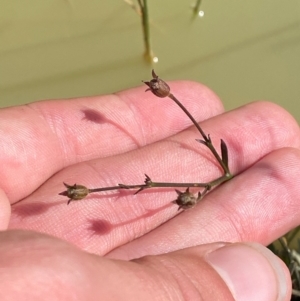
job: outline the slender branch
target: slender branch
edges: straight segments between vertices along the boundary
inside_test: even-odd
[[[148,5],[147,0],[138,0],[138,3],[140,7],[141,13],[141,18],[143,31],[143,35],[145,48],[145,53],[144,55],[147,60],[151,62],[152,62],[153,58],[152,50],[151,48],[150,35],[149,16]]]
[[[207,137],[206,135],[200,126],[189,112],[179,101],[174,95],[170,93],[168,96],[170,98],[181,108],[190,119],[193,123],[197,129],[200,133],[204,140],[196,140],[199,142],[207,146],[213,154],[223,169],[225,174],[229,174],[230,173],[228,168],[219,155],[215,149],[212,143],[209,134]]]
[[[151,46],[150,31],[149,13],[147,0],[137,0],[138,6],[138,8],[132,1],[128,0],[123,0],[125,3],[129,5],[132,9],[136,11],[141,18],[143,37],[144,44],[145,50],[144,55],[145,59],[149,62],[153,62],[154,61],[154,57]]]
[[[197,0],[197,1],[194,6],[193,9],[194,15],[197,15],[198,14],[201,3],[201,0]]]
[[[143,190],[153,188],[173,188],[177,187],[181,188],[185,187],[204,188],[209,188],[208,190],[212,189],[211,188],[220,184],[229,179],[228,178],[227,176],[222,176],[212,181],[204,183],[194,182],[188,183],[186,182],[182,183],[160,182],[153,182],[150,178],[149,176],[145,175],[146,179],[143,184],[136,184],[132,185],[126,184],[118,184],[118,186],[104,187],[96,188],[92,189],[88,189],[89,194],[90,193],[108,191],[114,190],[125,189],[129,190],[130,189],[137,189],[139,190],[134,193],[136,194]]]

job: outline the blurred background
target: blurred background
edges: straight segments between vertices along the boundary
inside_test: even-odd
[[[202,82],[215,91],[224,102],[226,109],[230,109],[254,100],[270,100],[284,107],[300,120],[299,100],[300,92],[300,1],[259,0],[245,1],[219,0],[210,1],[202,0],[199,14],[194,18],[192,7],[195,1],[148,0],[151,41],[153,52],[159,62],[151,64],[144,59],[144,49],[143,34],[140,15],[124,0],[97,1],[61,0],[42,1],[38,0],[23,0],[2,1],[0,15],[0,107],[10,106],[43,99],[66,98],[109,93],[141,84],[142,79],[150,79],[150,71],[153,67],[164,80],[187,79]]]

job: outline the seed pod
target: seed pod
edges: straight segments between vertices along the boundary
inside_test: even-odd
[[[152,74],[153,78],[150,82],[143,82],[150,88],[145,91],[151,91],[152,93],[158,97],[162,98],[166,97],[170,95],[170,88],[166,82],[162,80],[155,74],[154,70],[152,70]]]
[[[188,209],[194,207],[197,203],[201,196],[200,192],[198,193],[198,197],[196,197],[190,192],[188,187],[185,192],[182,192],[178,190],[175,190],[178,195],[177,199],[174,201],[172,202],[179,206],[178,210],[183,209]]]
[[[68,205],[71,201],[76,200],[80,200],[86,197],[89,193],[89,189],[86,187],[82,185],[79,185],[75,184],[72,186],[65,183],[64,182],[64,186],[68,189],[67,190],[59,194],[66,196],[70,198],[68,202]]]

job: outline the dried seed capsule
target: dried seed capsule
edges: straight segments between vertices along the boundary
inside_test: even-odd
[[[143,82],[150,88],[145,91],[151,91],[152,93],[158,97],[162,98],[166,97],[170,95],[170,88],[166,82],[162,80],[155,74],[154,70],[152,70],[152,74],[153,78],[150,82]]]
[[[185,192],[182,192],[178,190],[175,190],[178,195],[177,199],[174,201],[172,202],[179,206],[178,210],[183,209],[188,209],[194,207],[198,202],[201,196],[200,192],[198,193],[198,197],[196,197],[190,192],[188,187]]]
[[[68,205],[71,201],[76,200],[80,200],[86,197],[89,193],[89,189],[86,187],[82,185],[78,185],[76,184],[72,185],[72,186],[65,183],[64,182],[64,186],[68,189],[67,190],[59,194],[66,196],[70,198],[68,202]]]

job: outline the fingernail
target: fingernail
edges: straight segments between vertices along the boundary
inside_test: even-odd
[[[229,244],[205,255],[206,260],[218,273],[227,285],[236,301],[281,301],[286,300],[287,295],[292,291],[288,279],[289,276],[288,271],[283,262],[269,250],[260,244],[254,243],[237,243],[233,244]]]

